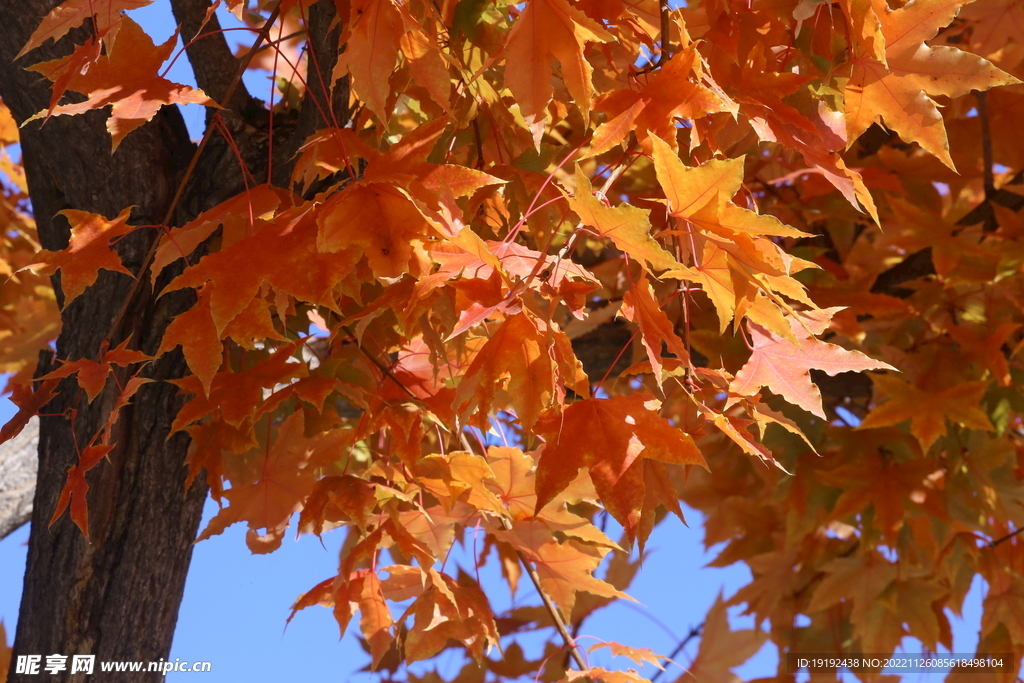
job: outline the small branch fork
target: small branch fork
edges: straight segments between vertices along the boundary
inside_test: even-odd
[[[218,126],[216,118],[211,118],[203,137],[195,151],[180,181],[162,222],[163,227],[169,225],[202,153]],[[137,293],[154,258],[160,241],[155,239],[107,335],[107,340],[112,340],[120,329],[129,306]],[[223,98],[228,103],[241,82],[241,78],[262,43],[268,39],[270,30],[278,18],[280,9],[276,7],[260,31],[252,46],[239,64],[238,69]]]
[[[668,60],[670,56],[671,40],[671,19],[670,15],[671,11],[668,0],[659,0],[660,26],[660,53],[657,61],[650,64],[634,75],[641,75],[662,67]]]
[[[682,651],[694,638],[699,637],[702,633],[705,623],[703,622],[692,628],[686,636],[679,642],[674,650],[668,657],[669,660],[674,660]],[[655,683],[658,679],[667,669],[661,669],[654,674],[650,680],[651,683]]]

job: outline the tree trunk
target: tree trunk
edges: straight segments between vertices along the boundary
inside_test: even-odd
[[[207,488],[202,476],[185,492],[187,435],[181,432],[168,439],[171,424],[183,402],[173,384],[157,381],[144,385],[122,412],[114,436],[115,450],[88,474],[88,540],[66,514],[49,525],[69,469],[78,462],[77,444],[86,443],[103,425],[116,394],[114,381],[90,404],[72,379],[63,381],[58,395],[41,412],[37,484],[34,497],[26,575],[9,679],[13,683],[38,680],[36,676],[15,673],[19,655],[67,655],[68,668],[47,680],[85,681],[83,673],[70,674],[72,654],[95,655],[93,682],[159,680],[162,674],[100,672],[100,661],[155,661],[168,656]],[[53,251],[68,246],[70,225],[58,212],[73,208],[112,217],[132,205],[131,224],[161,225],[195,149],[178,109],[165,106],[151,122],[128,135],[113,155],[104,111],[32,122],[21,129],[22,154],[41,245]],[[169,322],[195,301],[192,290],[155,296],[184,266],[167,268],[151,289],[147,273],[132,294],[132,277],[101,270],[97,282],[62,311],[63,328],[57,343],[57,359],[97,358],[104,339],[113,345],[130,338],[129,346],[153,355]],[[23,67],[67,54],[86,38],[89,24],[54,44],[49,42],[14,63],[14,56],[58,0],[24,0],[0,4],[0,95],[19,123],[49,105],[49,83]],[[211,138],[173,215],[177,226],[245,188],[237,158],[223,137]],[[240,86],[220,115],[255,178],[267,177],[266,110]],[[221,33],[190,46],[188,55],[200,86],[220,102],[238,67]],[[275,176],[286,182],[300,142],[325,124],[308,98],[324,94],[318,86],[306,95],[304,114],[291,124],[274,122]],[[329,0],[310,8],[311,42],[322,56],[319,69],[328,77],[336,61],[337,27],[327,39],[335,8]],[[119,242],[117,249],[127,269],[138,274],[158,230],[142,228]],[[182,376],[188,371],[180,353],[169,354],[141,371],[156,381]],[[177,20],[187,29],[206,13],[210,0],[170,0]],[[341,125],[348,121],[347,91],[341,83],[334,113]],[[39,375],[57,366],[48,352],[40,361]],[[53,279],[59,305],[64,306],[59,273]]]
[[[195,484],[186,496],[184,459],[188,443],[184,434],[167,439],[180,402],[172,385],[159,381],[145,385],[119,419],[117,446],[107,461],[88,474],[89,540],[84,537],[66,514],[48,526],[69,468],[77,463],[76,441],[82,444],[98,431],[111,406],[113,383],[90,406],[73,381],[64,381],[59,395],[45,408],[40,427],[39,462],[24,588],[14,647],[14,663],[20,655],[68,655],[68,669],[50,680],[85,680],[82,674],[69,675],[71,654],[95,655],[96,660],[157,660],[168,655],[206,490],[205,483]],[[126,206],[133,206],[132,223],[160,224],[193,147],[179,111],[166,108],[148,125],[130,135],[113,156],[104,111],[31,123],[22,130],[22,152],[41,244],[52,251],[68,245],[69,223],[56,213],[70,207],[113,217]],[[66,54],[71,46],[66,39],[13,63],[13,57],[55,2],[24,0],[0,8],[0,94],[19,123],[48,104],[48,84],[23,68],[29,63]],[[97,283],[62,311],[63,329],[57,343],[58,359],[95,358],[129,292],[133,279],[101,270]],[[153,353],[169,320],[188,306],[188,296],[164,297],[154,304],[152,291],[143,285],[126,312],[121,337],[133,336],[132,346]],[[141,229],[122,242],[119,251],[128,268],[137,271],[157,231]],[[179,355],[157,363],[146,373],[155,379],[181,376],[185,367]],[[158,680],[158,674],[98,673],[91,680]],[[9,681],[33,681],[37,677],[16,674],[13,661]],[[44,358],[38,371],[45,372],[55,364]],[[57,275],[58,302],[63,303]],[[75,410],[73,423],[65,411]]]

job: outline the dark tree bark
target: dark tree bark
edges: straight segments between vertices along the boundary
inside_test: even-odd
[[[26,573],[9,680],[18,683],[38,678],[14,673],[18,655],[95,655],[97,661],[155,661],[168,655],[207,488],[204,480],[185,490],[188,437],[181,432],[168,440],[171,424],[182,403],[173,385],[158,380],[144,386],[119,418],[114,451],[88,474],[89,539],[85,538],[67,514],[48,526],[69,469],[77,463],[76,441],[83,444],[100,429],[115,396],[113,383],[90,405],[72,381],[65,381],[55,399],[45,409],[40,428],[39,459]],[[21,129],[22,154],[42,247],[55,251],[68,245],[71,227],[57,212],[73,208],[113,217],[126,207],[134,205],[130,223],[155,226],[163,221],[195,149],[178,109],[165,107],[151,122],[128,135],[113,155],[104,111],[31,123]],[[155,296],[180,271],[166,270],[152,289],[147,275],[133,291],[133,278],[101,270],[98,282],[62,311],[63,329],[57,343],[56,359],[98,358],[101,343],[113,332],[112,345],[130,337],[130,346],[154,354],[171,319],[188,308],[195,299],[191,291]],[[49,104],[49,83],[23,67],[64,55],[87,37],[88,24],[55,44],[48,43],[14,63],[15,54],[58,0],[24,0],[0,4],[0,96],[20,123]],[[170,222],[177,225],[244,189],[238,160],[221,137],[214,136],[201,157]],[[256,100],[240,86],[221,114],[253,176],[267,175],[267,117]],[[240,67],[220,33],[197,42],[187,54],[202,85],[218,100],[224,96]],[[275,154],[281,166],[274,175],[287,179],[301,139],[323,125],[320,114],[301,115],[301,129],[275,122]],[[140,271],[158,231],[144,228],[118,243],[120,257],[133,274]],[[144,375],[156,380],[180,377],[188,371],[179,352],[143,369]],[[176,19],[194,32],[209,0],[172,0]],[[318,3],[312,21],[314,42],[323,40],[335,8],[330,1]],[[89,681],[159,680],[161,674],[101,673],[97,668]],[[321,71],[330,75],[337,50],[320,47]],[[48,680],[80,681],[86,678],[64,671]],[[37,370],[40,375],[57,365],[48,353]],[[60,305],[59,273],[53,281]],[[336,111],[344,124],[346,111]]]

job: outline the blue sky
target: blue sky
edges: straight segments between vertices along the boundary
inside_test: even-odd
[[[223,534],[196,545],[170,659],[212,661],[212,671],[202,677],[210,683],[244,680],[254,683],[299,679],[369,681],[376,677],[354,673],[368,661],[352,632],[339,641],[338,628],[329,609],[311,608],[299,614],[285,630],[285,620],[295,596],[335,573],[341,531],[324,535],[325,548],[313,535],[286,541],[280,550],[268,556],[251,556],[244,542],[244,527],[236,525]],[[703,567],[716,553],[704,553],[699,513],[688,511],[689,529],[673,517],[657,528],[649,544],[650,553],[630,592],[641,605],[611,605],[587,622],[586,634],[668,654],[691,627],[699,623],[721,590],[728,597],[750,579],[744,564],[722,569]],[[12,639],[20,598],[28,535],[27,525],[0,543],[0,615]],[[978,580],[969,595],[964,620],[952,619],[956,652],[973,652],[980,618],[981,584]],[[131,13],[160,43],[174,31],[167,0],[158,0],[151,7]],[[768,644],[736,673],[745,679],[774,675],[777,660],[773,646]],[[199,106],[187,106],[184,113],[194,138],[201,137],[204,113]],[[267,100],[270,81],[251,73],[246,80],[253,95]],[[169,78],[194,85],[185,57],[180,58],[170,73]],[[496,608],[508,604],[508,588],[492,581]],[[0,399],[0,424],[14,412],[8,399]],[[208,500],[203,525],[216,511],[216,504]],[[751,626],[750,619],[733,619],[734,628]],[[530,601],[530,591],[521,586],[518,601]],[[661,680],[673,681],[681,670],[669,670]],[[168,681],[184,680],[188,674],[169,673]],[[690,657],[696,652],[696,640],[686,650]],[[683,666],[689,661],[685,653],[677,659]],[[248,41],[250,33],[231,33]],[[232,19],[226,16],[221,23],[232,26]],[[643,671],[649,676],[655,672],[649,666]],[[908,651],[916,651],[912,643],[907,644]]]

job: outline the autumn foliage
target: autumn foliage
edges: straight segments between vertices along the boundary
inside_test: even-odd
[[[787,653],[890,653],[911,635],[932,651],[953,646],[950,622],[978,574],[986,585],[979,652],[1024,654],[1024,364],[1024,136],[1024,6],[1014,0],[702,0],[671,6],[652,0],[529,0],[515,5],[491,0],[334,0],[341,27],[334,73],[319,69],[314,51],[265,50],[249,66],[276,70],[270,115],[286,119],[311,80],[349,87],[350,122],[335,120],[304,143],[286,187],[249,175],[246,190],[181,226],[134,224],[131,206],[115,217],[69,209],[70,246],[57,252],[39,249],[16,151],[2,152],[0,362],[20,411],[1,436],[8,439],[59,390],[110,406],[107,421],[81,448],[52,519],[68,514],[88,536],[87,474],[113,447],[119,413],[144,383],[154,358],[120,337],[32,381],[36,354],[59,330],[59,312],[108,271],[149,283],[181,258],[187,266],[163,291],[194,290],[196,303],[169,325],[157,355],[182,352],[192,375],[173,381],[187,400],[172,425],[192,438],[186,467],[205,474],[220,508],[199,539],[244,522],[253,553],[276,552],[290,532],[345,535],[339,565],[297,599],[293,614],[321,604],[366,641],[373,665],[399,678],[408,665],[456,647],[468,660],[459,680],[507,679],[641,681],[666,660],[636,643],[600,645],[635,661],[617,670],[590,667],[575,642],[593,611],[627,595],[648,539],[668,513],[683,518],[681,501],[704,514],[704,544],[720,547],[714,566],[746,562],[754,579],[707,614],[698,656],[678,680],[723,681],[767,639],[779,650],[783,682]],[[103,110],[113,151],[166,104],[219,104],[163,74],[176,42],[155,45],[128,13],[147,0],[68,0],[43,18],[18,61],[54,83],[45,118]],[[227,8],[254,27],[256,46],[304,29],[313,0],[227,1]],[[512,593],[533,580],[543,602],[496,615],[476,568],[496,561]],[[160,234],[142,268],[129,269],[118,256],[117,241],[139,229]],[[38,63],[32,50],[85,24],[90,35],[64,58]],[[757,630],[731,632],[725,606],[740,605],[756,618]],[[0,142],[11,151],[19,129],[0,106]],[[541,650],[524,650],[516,638],[532,631],[550,638]],[[445,561],[458,543],[469,563]],[[207,136],[230,135],[212,116]],[[972,679],[1013,681],[1014,673]]]

